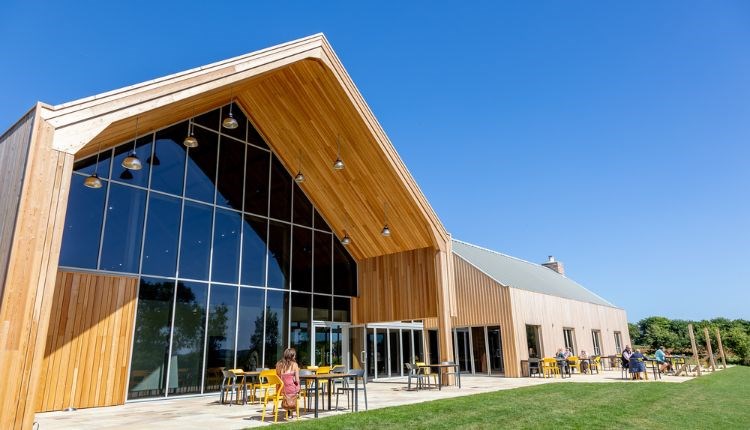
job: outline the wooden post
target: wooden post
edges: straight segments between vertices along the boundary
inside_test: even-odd
[[[722,361],[722,365],[725,370],[726,368],[726,359],[725,354],[724,352],[719,328],[716,328],[716,333],[719,351]]]
[[[707,354],[708,352],[707,366],[711,367],[712,371],[716,370],[715,360],[713,355],[711,343],[709,333],[708,327],[704,327],[704,335],[706,340]]]
[[[32,429],[37,391],[39,385],[51,310],[69,190],[73,167],[73,155],[50,149],[54,132],[53,128],[39,116],[38,105],[23,183],[15,228],[10,250],[7,273],[0,303],[0,397],[0,429]]]
[[[692,324],[688,324],[689,335],[691,342],[693,357],[697,364],[697,376],[701,376],[702,372],[701,371],[701,367],[697,349],[694,333]]]
[[[441,250],[437,250],[435,257],[435,265],[437,285],[438,311],[437,326],[438,324],[438,333],[439,355],[442,361],[454,361],[452,329],[451,308],[450,298],[453,281],[452,264],[452,256],[448,252]],[[444,385],[453,383],[451,376],[442,378]],[[446,374],[448,369],[440,369]]]

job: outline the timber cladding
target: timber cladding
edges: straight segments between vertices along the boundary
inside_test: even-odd
[[[128,380],[127,374],[131,351],[137,293],[137,278],[65,271],[58,271],[40,379],[40,387],[37,393],[35,410],[39,412],[61,410],[71,406],[78,408],[118,405],[125,403]]]
[[[452,327],[500,326],[502,340],[505,369],[505,376],[516,377],[520,376],[520,363],[517,357],[516,339],[511,308],[510,288],[499,283],[454,253],[453,258],[457,316],[452,318]],[[429,319],[425,321],[425,328],[436,328],[437,319]]]
[[[32,109],[10,129],[0,137],[0,170],[3,176],[2,183],[0,187],[0,296],[1,298],[10,255],[13,233],[15,227],[19,202],[28,153],[30,145],[36,109]]]
[[[356,324],[417,319],[438,316],[435,258],[436,249],[430,248],[423,248],[415,250],[381,256],[358,261],[358,297],[352,299],[352,322]]]

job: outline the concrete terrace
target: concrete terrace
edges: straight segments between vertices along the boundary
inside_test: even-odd
[[[273,422],[273,417],[266,418],[266,423],[261,422],[262,405],[223,405],[218,403],[218,393],[208,396],[128,403],[120,406],[84,409],[71,412],[57,412],[39,413],[35,416],[41,430],[134,429],[187,430],[194,429],[231,430],[262,426]],[[369,409],[373,409],[417,403],[428,401],[551,383],[577,383],[586,382],[603,383],[622,382],[620,370],[614,370],[592,375],[575,375],[571,378],[510,378],[479,376],[462,376],[462,389],[454,387],[444,387],[442,391],[435,389],[412,391],[407,390],[406,378],[390,378],[367,384]],[[680,383],[694,378],[684,377],[664,376],[661,380],[631,381],[626,383]],[[341,396],[339,410],[321,412],[320,417],[346,413],[346,398]],[[311,412],[303,415],[301,419],[314,419]],[[360,410],[364,410],[364,403],[360,396]],[[281,413],[278,422],[283,422]]]

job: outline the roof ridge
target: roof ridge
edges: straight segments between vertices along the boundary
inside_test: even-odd
[[[463,241],[453,238],[452,240],[463,244],[469,246],[491,253],[495,254],[512,259],[528,264],[532,265],[536,267],[545,267],[540,264],[531,262],[517,257],[506,254],[484,247],[467,242]],[[571,279],[563,275],[558,273],[553,270],[553,272],[567,279]]]

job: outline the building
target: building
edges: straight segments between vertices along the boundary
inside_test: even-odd
[[[1,428],[29,428],[35,411],[120,404],[128,400],[215,392],[221,367],[271,367],[287,344],[297,347],[302,364],[343,362],[352,367],[366,366],[374,378],[401,374],[404,361],[460,359],[466,371],[482,372],[480,331],[484,333],[487,372],[519,377],[530,336],[545,355],[563,337],[563,327],[627,335],[624,312],[591,294],[548,291],[545,279],[533,287],[505,275],[504,257],[451,239],[324,37],[316,35],[253,53],[58,106],[39,103],[0,138],[0,166],[6,172],[0,194],[0,358]],[[486,296],[484,316],[475,314],[473,289]],[[540,266],[554,276],[555,289],[577,284]],[[496,355],[505,365],[494,373]],[[539,319],[546,306],[557,311]],[[603,336],[598,347],[612,350]]]

